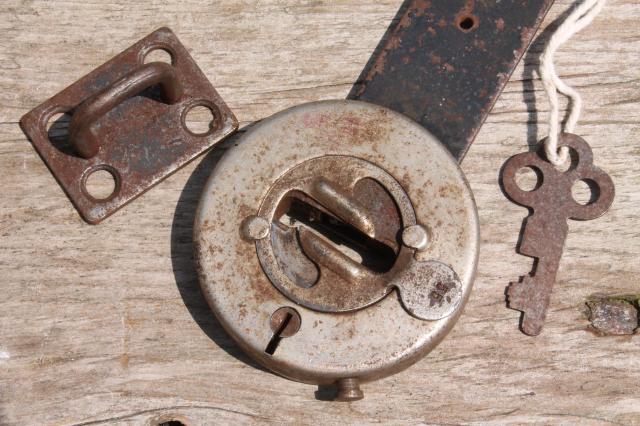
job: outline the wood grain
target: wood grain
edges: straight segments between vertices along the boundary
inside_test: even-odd
[[[0,272],[3,294],[0,303],[0,425],[83,425],[116,424],[145,425],[162,418],[180,417],[190,424],[320,423],[479,424],[640,424],[640,357],[638,337],[598,337],[588,331],[583,301],[592,293],[638,293],[640,266],[640,147],[640,70],[640,5],[634,0],[611,0],[595,23],[560,50],[557,59],[559,73],[582,92],[586,105],[578,131],[592,144],[596,164],[608,171],[616,184],[617,198],[609,214],[591,222],[572,222],[546,327],[539,338],[526,337],[517,330],[518,312],[504,308],[504,289],[508,282],[529,271],[531,261],[513,250],[526,210],[507,201],[498,186],[500,164],[544,136],[546,129],[535,124],[545,118],[549,107],[533,71],[542,45],[538,41],[514,74],[462,165],[476,196],[483,231],[480,265],[471,301],[453,332],[432,354],[404,373],[364,386],[366,399],[352,404],[318,401],[312,387],[285,380],[256,368],[224,334],[201,298],[192,264],[191,227],[200,189],[224,148],[190,164],[98,227],[84,224],[18,127],[20,116],[157,27],[171,26],[244,125],[301,102],[345,97],[395,13],[399,0],[300,0],[68,1],[0,0],[0,8],[0,242]],[[543,25],[548,27],[570,6],[570,0],[558,1]]]

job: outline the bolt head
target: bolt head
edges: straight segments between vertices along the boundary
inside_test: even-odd
[[[270,226],[269,222],[261,217],[257,216],[248,216],[242,223],[241,228],[241,232],[243,237],[248,240],[259,240],[264,238],[268,236],[270,230]]]
[[[360,400],[364,398],[364,392],[360,389],[358,380],[353,378],[347,378],[345,379],[341,379],[337,381],[338,392],[336,397],[336,401],[347,402],[351,402]]]
[[[404,245],[411,248],[421,251],[427,248],[429,242],[428,239],[428,234],[426,230],[423,226],[419,225],[412,225],[404,229],[402,233],[402,240]]]

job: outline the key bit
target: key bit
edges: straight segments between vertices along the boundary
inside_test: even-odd
[[[509,285],[507,292],[509,307],[516,310],[522,311],[521,323],[520,328],[525,334],[533,336],[540,334],[543,325],[546,318],[546,313],[549,303],[553,282],[541,282],[540,277],[524,276],[521,282],[514,282]]]
[[[560,145],[570,147],[575,155],[568,170],[562,172],[542,157],[542,151],[517,154],[506,161],[502,174],[503,187],[508,197],[517,204],[530,208],[534,212],[524,221],[522,239],[518,251],[522,254],[537,259],[530,275],[521,278],[520,282],[511,283],[507,289],[507,301],[509,307],[522,312],[521,329],[525,334],[534,336],[540,334],[543,327],[568,230],[567,219],[582,220],[591,220],[603,215],[613,202],[615,192],[613,182],[608,174],[593,164],[592,152],[587,142],[578,136],[566,133],[561,136]],[[531,191],[525,191],[518,186],[515,179],[516,172],[524,168],[531,168],[539,173],[539,185]],[[573,199],[571,190],[575,182],[580,180],[587,182],[592,189],[593,195],[592,200],[582,205]]]

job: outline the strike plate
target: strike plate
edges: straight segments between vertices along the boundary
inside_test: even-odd
[[[160,28],[23,116],[20,123],[23,130],[83,218],[90,224],[98,223],[237,129],[238,121],[172,31],[167,28]],[[115,184],[114,192],[106,198],[98,199],[90,195],[86,187],[87,177],[98,170],[105,170],[113,176]],[[211,110],[214,119],[208,131],[199,135],[186,128],[185,119],[188,111],[197,106],[205,106]],[[66,113],[72,116],[67,141],[55,143],[48,135],[47,126],[50,119],[58,113]],[[170,71],[171,84],[181,89],[174,92],[172,102],[167,102],[159,94],[156,76],[164,77],[160,72],[153,75],[144,71]],[[77,128],[94,138],[99,147],[92,154],[83,154],[79,143],[72,139],[81,132]],[[171,67],[161,63],[145,64],[145,59],[150,52],[158,49],[168,52],[171,57]],[[74,123],[74,113],[87,119],[87,111],[93,111],[92,122]]]

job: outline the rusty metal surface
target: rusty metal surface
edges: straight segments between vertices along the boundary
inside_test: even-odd
[[[405,229],[426,233],[423,227],[417,224],[413,206],[406,193],[393,177],[370,162],[349,156],[330,155],[317,157],[295,166],[272,185],[257,213],[242,221],[241,231],[260,220],[270,224],[270,237],[260,232],[256,242],[256,251],[264,272],[281,292],[298,305],[323,312],[347,312],[365,308],[379,301],[394,289],[398,289],[402,304],[409,313],[423,320],[437,320],[452,314],[461,300],[462,285],[455,272],[442,261],[419,261],[414,258],[415,248],[407,244],[403,237],[411,237],[412,232],[404,233]],[[398,240],[399,235],[403,236],[402,245]]]
[[[345,312],[363,308],[376,302],[388,294],[387,283],[402,265],[392,261],[399,255],[400,247],[396,240],[404,224],[413,225],[416,221],[412,205],[404,191],[393,177],[370,162],[349,156],[320,156],[295,166],[271,186],[256,214],[272,223],[271,228],[277,230],[269,237],[256,241],[257,254],[264,271],[276,287],[297,304],[325,312]],[[289,217],[281,206],[289,197],[300,193],[315,201],[327,220],[315,215],[308,219],[292,210]],[[374,186],[360,185],[368,179],[379,183],[377,192]],[[392,260],[386,271],[380,271],[380,264]],[[352,257],[337,247],[351,247]],[[361,262],[351,259],[356,255],[361,256]],[[307,282],[310,276],[317,277],[313,282]],[[381,208],[386,214],[378,214]],[[330,183],[324,176],[331,177]],[[376,209],[373,204],[382,205]]]
[[[364,398],[363,392],[359,386],[359,380],[355,378],[346,378],[337,381],[337,391],[336,400],[344,402],[351,402],[360,400]]]
[[[393,374],[411,365],[433,349],[456,323],[469,296],[477,265],[479,224],[472,194],[457,163],[436,139],[413,121],[388,109],[367,103],[342,100],[311,103],[295,107],[263,120],[248,131],[237,146],[227,152],[214,169],[203,192],[194,224],[194,239],[199,280],[204,295],[220,322],[243,350],[264,366],[288,378],[314,384],[341,383],[344,399],[362,397],[357,384]],[[274,184],[300,165],[327,156],[355,158],[383,170],[407,194],[416,223],[424,227],[429,243],[416,239],[422,250],[406,250],[418,263],[427,263],[431,259],[443,259],[458,276],[460,297],[449,316],[433,321],[420,320],[406,310],[397,291],[392,291],[369,307],[340,313],[325,313],[294,302],[274,285],[263,270],[255,245],[268,243],[275,228],[270,218],[291,210],[286,203],[279,203],[292,192],[284,188],[273,201],[266,198]],[[393,211],[403,209],[367,195],[375,192],[372,183],[365,178],[358,183],[372,186],[350,193],[354,185],[338,184],[339,199],[346,195],[352,200],[338,200],[337,206],[358,205],[354,211],[366,211],[376,232],[386,228],[385,235],[392,235],[399,226],[392,220],[385,224],[376,219],[393,215]],[[277,340],[277,345],[271,344],[279,329],[272,324],[273,313],[284,307],[294,307],[300,317],[300,327],[295,335]],[[331,171],[324,174],[326,181],[335,185],[340,179],[340,168],[349,169],[346,161],[337,161]],[[312,197],[299,191],[289,199],[313,204]],[[278,210],[265,217],[259,216],[262,206],[268,204]],[[399,250],[405,250],[400,233],[391,240]],[[358,219],[361,234],[365,235],[370,221]],[[316,202],[317,215],[330,215],[328,209]],[[420,289],[427,298],[431,295],[437,303],[438,296],[425,287]],[[285,247],[297,247],[294,236],[284,242]],[[446,291],[434,280],[432,286],[446,297]],[[318,265],[315,273],[326,274],[328,268]],[[309,232],[326,232],[309,226]],[[312,274],[303,281],[314,283]],[[386,189],[394,184],[381,181]],[[308,258],[301,249],[296,255]],[[342,213],[343,217],[351,217],[352,213]],[[404,221],[405,214],[395,212]]]
[[[570,167],[565,171],[559,170],[543,157],[542,151],[517,154],[506,161],[502,173],[502,183],[506,194],[513,201],[534,211],[525,221],[519,251],[523,255],[536,258],[532,275],[523,277],[521,282],[511,283],[507,291],[508,302],[510,308],[522,311],[521,330],[528,335],[538,335],[542,330],[565,241],[568,229],[567,220],[591,220],[603,215],[613,202],[615,192],[613,182],[608,174],[594,165],[592,151],[586,141],[576,135],[564,133],[560,138],[559,145],[572,148],[572,158]],[[521,190],[516,181],[516,174],[519,170],[529,168],[537,172],[539,184],[531,191]],[[589,184],[592,188],[592,199],[584,205],[577,202],[572,195],[572,186],[580,180]]]
[[[447,147],[458,161],[462,160],[476,135],[552,4],[554,0],[516,0],[496,1],[452,0],[444,1],[406,0],[351,92],[348,99],[362,100],[384,106],[406,115],[421,124]]]
[[[175,35],[168,28],[161,28],[143,39],[22,117],[21,127],[83,218],[90,223],[99,222],[238,128],[237,120]],[[97,170],[106,170],[114,176],[115,191],[105,199],[96,199],[87,192],[86,179]],[[212,110],[214,120],[210,130],[203,134],[195,134],[185,127],[186,112],[196,106],[205,106]],[[57,113],[72,114],[68,137],[65,143],[54,143],[47,134],[47,122]],[[144,64],[145,56],[156,48],[169,52],[172,58],[172,65],[161,63]],[[162,96],[152,89],[143,90],[156,83],[161,83]]]
[[[69,142],[81,157],[88,159],[98,154],[101,146],[98,125],[99,120],[109,112],[129,98],[137,95],[156,84],[160,85],[164,100],[167,104],[175,104],[182,98],[184,91],[175,67],[166,63],[156,62],[142,65],[133,70],[114,83],[85,101],[73,112],[73,116],[69,125]],[[127,122],[123,126],[130,126],[131,124]]]
[[[294,336],[299,331],[301,323],[301,319],[296,310],[290,307],[282,307],[273,313],[270,320],[270,326],[275,336],[282,338]]]

